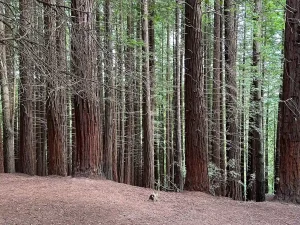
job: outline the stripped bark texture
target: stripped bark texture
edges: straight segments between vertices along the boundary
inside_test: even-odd
[[[100,162],[103,162],[103,133],[104,123],[103,118],[105,114],[105,110],[104,89],[104,84],[103,86],[104,81],[104,77],[103,72],[104,72],[103,59],[103,51],[101,48],[99,43],[103,43],[103,35],[101,31],[102,31],[101,14],[102,16],[101,7],[102,3],[98,1],[96,3],[96,22],[97,42],[98,42],[97,51],[98,56],[97,57],[97,74],[99,86],[98,88],[99,96],[99,103],[98,107],[99,113],[99,131],[100,135],[99,139],[100,151]]]
[[[220,34],[221,40],[222,38],[220,49],[220,69],[221,67],[220,73],[221,89],[220,98],[220,102],[221,106],[220,113],[221,124],[220,129],[221,136],[220,149],[220,164],[222,180],[225,181],[221,183],[221,194],[222,196],[226,196],[226,189],[227,173],[226,168],[227,162],[226,157],[227,159],[226,152],[225,144],[226,136],[226,128],[225,107],[225,75],[224,70],[225,62],[224,64],[225,57],[224,48],[225,50],[224,41],[224,26],[225,20],[223,15],[224,15],[224,6],[222,2],[220,2],[221,17]]]
[[[20,121],[20,134],[19,138],[20,158],[20,165],[21,172],[31,175],[35,175],[36,165],[36,157],[35,148],[33,144],[33,105],[32,101],[33,91],[33,61],[32,56],[28,53],[33,51],[33,47],[31,42],[26,41],[31,39],[33,22],[32,18],[33,12],[33,0],[19,0],[20,14],[20,34],[23,38],[20,42],[19,46],[20,62],[19,66],[20,68],[20,115],[19,113]]]
[[[235,5],[233,0],[225,0],[224,3],[225,27],[225,66],[226,88],[226,123],[227,133],[226,140],[227,146],[228,173],[228,177],[227,196],[232,198],[236,200],[242,200],[242,190],[240,182],[240,153],[238,133],[238,123],[237,100],[237,92],[236,69],[236,40],[235,17]]]
[[[153,130],[153,134],[154,156],[154,168],[155,184],[159,183],[158,182],[158,159],[157,142],[155,138],[154,140],[154,133],[156,132],[156,128],[154,126],[154,122],[155,102],[154,94],[155,88],[154,90],[155,84],[155,64],[156,66],[155,57],[155,25],[154,21],[155,17],[155,0],[148,0],[148,22],[149,30],[148,28],[149,42],[149,60],[150,80],[150,88],[151,108],[151,122],[153,123],[151,126]],[[154,188],[157,189],[157,187]]]
[[[2,101],[3,123],[3,147],[2,145],[2,141],[1,139],[0,160],[0,172],[2,172],[13,173],[15,172],[15,167],[14,144],[14,133],[12,112],[12,108],[10,90],[8,68],[11,63],[10,52],[7,53],[7,49],[12,48],[5,43],[1,43],[0,48],[0,54],[1,52],[0,61],[0,71],[1,81]],[[1,38],[4,38],[6,34],[5,24],[1,21],[4,21],[4,16],[2,15],[7,15],[5,8],[5,4],[0,4],[0,34]]]
[[[278,198],[282,199],[282,200],[300,203],[300,151],[299,153],[300,145],[300,122],[299,118],[300,114],[299,112],[300,102],[300,89],[299,85],[300,81],[300,65],[299,67],[300,49],[299,43],[300,37],[300,26],[299,22],[300,18],[300,2],[296,0],[287,0],[286,9],[285,39],[284,44],[285,56],[283,82],[283,92],[282,99],[284,103],[282,107],[280,145],[280,150],[279,189],[277,193]]]
[[[135,59],[136,63],[135,64],[135,77],[137,78],[134,83],[135,87],[134,102],[134,119],[135,127],[134,134],[135,132],[134,155],[134,164],[133,162],[134,170],[134,184],[137,186],[142,186],[143,169],[143,165],[142,160],[143,162],[142,139],[142,125],[141,127],[142,115],[141,113],[142,109],[142,102],[141,98],[142,94],[142,46],[135,46],[135,51],[136,55]],[[142,29],[141,31],[142,18],[141,1],[137,1],[137,8],[138,17],[136,27],[136,38],[138,41],[142,41]]]
[[[254,11],[255,15],[253,19],[255,27],[254,31],[253,46],[253,65],[255,69],[255,77],[253,83],[254,83],[255,93],[254,99],[255,103],[255,124],[254,135],[253,137],[255,141],[255,147],[254,145],[256,159],[255,163],[256,185],[256,201],[259,202],[265,201],[265,174],[264,167],[265,169],[264,160],[263,135],[262,102],[262,86],[260,65],[261,57],[260,43],[261,35],[261,24],[262,0],[255,0],[255,7]]]
[[[168,107],[166,111],[166,172],[167,186],[169,189],[173,189],[174,167],[174,159],[173,155],[174,151],[173,152],[172,127],[172,119],[171,102],[172,98],[171,94],[172,92],[170,86],[172,84],[171,77],[171,64],[170,53],[171,52],[167,51],[167,57],[166,55],[167,60],[166,75],[166,80],[168,84],[167,87],[167,107]],[[167,24],[167,44],[166,48],[170,50],[170,26],[171,25]]]
[[[71,5],[72,22],[71,59],[72,72],[77,83],[76,89],[77,93],[73,98],[73,100],[75,115],[76,145],[73,160],[74,168],[73,175],[90,176],[96,176],[101,174],[100,155],[100,148],[99,112],[97,102],[97,76],[96,63],[94,59],[97,54],[95,45],[95,41],[94,16],[93,12],[95,3],[93,0],[72,0]]]
[[[48,153],[48,160],[49,164],[48,173],[50,175],[57,175],[66,176],[65,145],[65,136],[66,138],[65,125],[66,99],[63,87],[62,89],[64,79],[62,79],[62,74],[58,75],[58,63],[62,65],[65,61],[61,54],[63,50],[61,41],[65,38],[61,36],[56,38],[56,32],[59,34],[63,28],[56,27],[56,11],[51,7],[45,5],[44,13],[45,15],[45,43],[47,50],[46,57],[46,61],[48,65],[47,94],[46,110],[47,114],[47,131]],[[55,0],[47,0],[47,3],[51,4],[55,4]],[[59,47],[60,54],[56,54]],[[65,68],[61,68],[59,69],[65,70]],[[62,40],[58,39],[62,37]]]
[[[176,23],[175,34],[176,38],[175,55],[175,66],[174,81],[175,85],[174,90],[174,126],[175,124],[173,137],[174,139],[174,184],[176,185],[176,189],[180,191],[183,190],[183,185],[182,162],[182,145],[181,138],[182,134],[181,129],[181,87],[181,69],[180,56],[181,52],[180,47],[180,42],[181,38],[180,33],[181,20],[180,15],[180,7],[178,0],[176,2],[176,8],[175,13]]]
[[[107,86],[105,90],[105,99],[106,97],[105,106],[105,113],[104,148],[104,167],[103,167],[106,178],[112,180],[116,180],[117,171],[116,164],[116,149],[114,143],[116,137],[114,137],[116,127],[115,98],[115,89],[114,91],[115,79],[113,69],[113,62],[111,34],[112,34],[111,25],[111,6],[110,0],[106,0],[104,3],[104,11],[105,33],[105,49],[107,54],[105,64],[105,79]]]
[[[125,144],[126,148],[125,153],[125,183],[131,184],[131,179],[132,165],[133,163],[132,159],[134,147],[134,131],[135,127],[134,118],[134,91],[130,88],[134,86],[134,48],[131,46],[127,46],[127,59],[128,61],[124,64],[127,66],[127,70],[128,76],[127,74],[126,98],[126,129],[125,134],[126,132],[125,140],[126,140]],[[133,21],[132,14],[127,16],[127,37],[131,40],[133,39],[134,31]]]
[[[220,1],[215,1],[214,4],[215,13],[214,14],[214,41],[213,64],[213,103],[212,108],[213,112],[212,119],[212,161],[217,168],[220,168],[220,149],[221,135],[220,131],[221,121],[220,113],[221,107],[220,100],[221,102],[221,71],[220,64],[221,50],[220,52],[221,44],[221,37],[220,33],[221,23],[221,18]],[[216,195],[220,195],[220,188],[216,187],[214,191]],[[221,184],[216,184],[217,186]]]
[[[64,161],[64,166],[66,171],[68,171],[68,166],[68,162],[71,157],[71,151],[69,151],[68,140],[68,128],[67,130],[68,123],[67,119],[71,119],[68,116],[68,101],[66,93],[66,88],[63,89],[60,87],[65,87],[65,81],[69,80],[67,76],[66,78],[67,66],[66,43],[66,25],[65,14],[64,9],[60,7],[57,12],[56,25],[56,48],[57,62],[57,66],[58,76],[62,79],[58,79],[57,89],[62,89],[57,92],[57,96],[58,100],[61,105],[58,109],[58,117],[61,121],[57,123],[58,125],[58,132],[61,137],[61,146],[63,146],[63,150],[60,154]],[[65,4],[65,0],[56,0],[57,5],[64,6]],[[69,165],[71,165],[70,161]]]
[[[143,117],[142,121],[143,127],[143,152],[144,150],[143,157],[144,161],[143,174],[143,186],[149,188],[154,188],[154,181],[155,183],[154,174],[154,146],[153,123],[152,109],[151,92],[151,77],[149,59],[149,34],[148,30],[149,26],[148,19],[149,14],[148,13],[148,0],[142,0],[143,22],[143,30],[142,35],[144,43],[143,60]]]
[[[45,74],[49,75],[48,70],[44,67],[37,66],[35,70],[35,77],[34,98],[35,114],[34,118],[35,136],[34,140],[36,149],[36,160],[37,165],[36,174],[39,176],[46,176],[48,170],[47,147],[47,132],[46,109],[46,78]],[[36,12],[38,15],[35,22],[35,28],[39,33],[44,34],[44,36],[40,35],[38,38],[39,46],[35,48],[39,58],[45,62],[45,58],[48,52],[44,50],[49,48],[45,44],[45,36],[44,10],[45,4],[43,8],[42,5],[36,5]]]
[[[187,171],[185,183],[185,190],[209,192],[209,182],[207,166],[208,158],[207,121],[206,108],[204,90],[204,74],[202,73],[201,34],[201,2],[194,0],[187,0],[185,6],[185,17],[186,21],[185,32],[185,55],[186,61],[185,84],[185,114],[186,148],[185,152],[186,156],[186,171]]]

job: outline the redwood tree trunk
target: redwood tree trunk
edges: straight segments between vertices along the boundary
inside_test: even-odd
[[[185,17],[186,21],[185,32],[185,56],[186,60],[185,83],[185,110],[186,152],[185,150],[186,158],[186,169],[187,173],[186,175],[185,190],[209,192],[209,182],[207,165],[208,161],[207,120],[204,90],[204,75],[202,72],[201,33],[201,2],[194,0],[186,0],[185,9]]]
[[[95,3],[93,0],[72,0],[71,4],[72,12],[72,38],[71,43],[72,49],[71,56],[71,60],[72,71],[77,82],[76,93],[73,100],[75,113],[76,145],[73,160],[74,168],[73,175],[81,175],[85,176],[98,175],[101,173],[100,160],[100,128],[97,101],[97,76],[95,60],[94,59],[97,54],[95,46],[95,41],[94,16],[93,12]]]
[[[180,29],[181,23],[180,12],[180,8],[179,1],[177,0],[176,5],[177,3],[175,15],[176,21],[176,28],[175,30],[176,34],[175,59],[174,84],[175,82],[174,93],[174,136],[173,134],[174,140],[174,183],[179,191],[183,190],[183,186],[182,163],[182,147],[181,138],[182,134],[181,129],[181,87],[181,69],[180,56],[181,52],[180,47]]]
[[[127,49],[127,57],[126,57],[128,61],[126,62],[128,75],[127,79],[126,98],[126,133],[125,138],[126,142],[125,144],[126,148],[125,153],[126,153],[125,158],[125,183],[130,184],[131,182],[132,164],[135,162],[132,162],[132,158],[134,146],[134,131],[135,127],[134,120],[134,101],[133,97],[134,93],[132,89],[130,88],[134,86],[134,57],[133,50],[134,50],[132,46],[128,46]],[[127,16],[127,34],[128,38],[133,39],[134,32],[133,28],[133,19],[131,14]]]
[[[142,134],[143,130],[141,125],[142,117],[141,110],[142,112],[142,100],[141,102],[142,90],[142,47],[140,46],[135,46],[136,58],[135,56],[136,65],[135,71],[136,76],[135,83],[134,106],[134,114],[135,118],[134,122],[135,124],[134,129],[135,127],[134,133],[136,134],[135,138],[134,149],[135,149],[134,154],[134,163],[133,165],[135,169],[134,172],[134,177],[135,185],[139,186],[143,186],[143,166],[142,162],[143,158],[142,141]],[[141,6],[142,8],[142,1],[137,1],[137,7],[138,17],[136,27],[136,38],[138,41],[142,41],[142,32],[141,28],[142,18],[141,12],[142,14]]]
[[[116,137],[115,136],[116,123],[115,102],[115,89],[114,91],[115,79],[113,69],[113,54],[111,37],[112,33],[111,26],[111,11],[110,0],[106,0],[104,4],[104,8],[105,34],[105,39],[106,51],[107,57],[105,65],[105,77],[107,88],[106,86],[105,95],[106,99],[105,104],[105,117],[104,140],[104,171],[106,178],[112,180],[112,179],[117,180],[117,173],[116,162],[117,164],[116,158],[117,154],[114,142]]]
[[[153,123],[152,109],[151,92],[151,77],[149,59],[149,36],[148,27],[149,29],[148,20],[148,0],[143,0],[143,16],[144,14],[143,21],[143,39],[144,43],[143,68],[143,113],[143,148],[144,152],[143,156],[144,160],[143,177],[143,187],[154,188],[154,181],[155,183],[154,174],[154,146]]]
[[[36,87],[34,88],[35,102],[35,118],[34,123],[36,136],[35,134],[36,159],[37,161],[37,172],[36,170],[38,176],[46,176],[48,168],[47,151],[47,133],[46,110],[46,98],[47,100],[46,93],[46,76],[44,76],[45,72],[47,71],[47,78],[49,75],[49,70],[43,70],[44,69],[37,67],[35,75],[35,81]],[[39,16],[38,17],[35,25],[38,32],[44,33],[45,28],[44,17],[45,17],[44,13],[44,9],[39,5],[36,9]],[[37,49],[38,54],[39,58],[46,62],[45,58],[48,52],[43,49],[49,49],[45,45],[46,37],[46,33],[44,36],[40,36],[39,41],[40,45]]]
[[[64,84],[63,74],[58,74],[58,71],[65,70],[61,65],[64,64],[64,59],[62,56],[62,52],[64,49],[61,42],[65,38],[59,33],[64,29],[56,26],[56,13],[52,8],[45,4],[45,8],[44,12],[45,16],[45,43],[47,47],[46,61],[49,67],[48,68],[49,73],[47,77],[47,103],[46,101],[47,123],[48,159],[49,165],[48,171],[49,175],[55,174],[56,175],[66,176],[65,145],[65,140],[66,134],[65,130],[66,126],[65,120],[66,104],[66,99],[64,89],[61,88]],[[56,0],[47,0],[47,3],[54,4]],[[58,43],[56,43],[56,31],[58,35]],[[58,70],[58,62],[61,70]],[[60,51],[57,56],[57,49]]]
[[[227,144],[228,172],[228,177],[227,196],[232,198],[236,200],[242,200],[242,190],[240,182],[240,153],[238,133],[238,122],[237,99],[237,92],[236,69],[236,40],[235,17],[235,5],[233,0],[225,0],[224,3],[225,27],[225,65],[226,87],[226,114],[227,138],[226,142]],[[235,174],[232,176],[230,175]]]
[[[255,15],[253,19],[254,20],[255,28],[253,46],[253,66],[255,67],[256,75],[254,80],[255,96],[254,101],[255,99],[255,127],[254,131],[255,149],[256,160],[255,164],[256,174],[256,201],[259,202],[265,201],[265,179],[264,160],[263,135],[263,123],[262,114],[263,116],[262,107],[262,93],[261,89],[262,89],[260,69],[260,63],[261,59],[260,54],[261,25],[261,21],[262,1],[260,0],[256,0],[255,3],[255,12],[254,10]]]
[[[4,172],[2,166],[4,165],[5,172],[11,173],[15,173],[15,166],[14,143],[14,134],[13,119],[12,114],[14,105],[12,105],[11,97],[9,87],[10,89],[9,78],[9,73],[8,69],[9,67],[9,63],[12,63],[13,59],[13,54],[7,51],[10,47],[5,43],[1,43],[0,48],[0,52],[1,56],[0,60],[1,64],[0,68],[1,82],[2,100],[3,122],[3,147],[2,145],[2,141],[1,139],[0,162],[0,171]],[[0,25],[0,36],[3,37],[7,36],[4,23],[2,22],[4,17],[1,15],[5,15],[9,14],[5,11],[10,11],[9,9],[5,10],[5,5],[0,3],[0,15],[1,13],[0,20],[1,20]]]
[[[27,55],[32,51],[30,42],[26,41],[30,38],[32,31],[32,27],[33,4],[33,0],[19,0],[20,14],[20,34],[23,38],[20,43],[19,47],[20,55],[20,116],[20,135],[19,140],[21,172],[31,175],[35,175],[36,164],[35,149],[33,143],[33,133],[34,129],[33,124],[33,105],[32,101],[33,97],[33,73],[32,75],[33,67],[33,63],[31,57]]]
[[[221,107],[220,100],[221,102],[221,75],[220,77],[221,71],[220,65],[221,51],[220,53],[221,45],[220,29],[221,25],[221,17],[220,2],[215,0],[214,7],[215,11],[214,18],[214,39],[213,74],[213,104],[212,108],[213,112],[212,119],[212,161],[217,168],[220,168],[220,154],[221,148],[220,150],[221,135],[220,131],[221,121],[220,113]],[[215,193],[216,195],[220,195],[220,188],[216,186]],[[214,185],[220,185],[220,183]]]
[[[299,67],[300,49],[299,42],[300,36],[299,32],[300,26],[299,22],[300,18],[300,7],[300,2],[297,0],[287,0],[286,11],[285,38],[284,46],[285,54],[284,53],[285,58],[283,82],[283,91],[282,100],[285,102],[282,105],[281,128],[280,143],[280,170],[279,189],[276,195],[282,200],[300,203],[300,159],[299,155],[300,143],[300,121],[298,118],[298,110],[300,106],[300,89],[299,85],[300,81],[300,65]]]

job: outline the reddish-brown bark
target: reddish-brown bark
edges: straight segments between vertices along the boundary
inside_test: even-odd
[[[298,110],[300,106],[300,65],[299,67],[300,49],[299,43],[300,37],[300,26],[299,22],[300,18],[300,2],[297,0],[287,0],[286,11],[286,17],[284,45],[285,56],[282,100],[285,102],[282,105],[281,127],[280,138],[280,153],[279,188],[276,195],[282,200],[300,203],[300,127],[299,112]]]
[[[225,65],[226,87],[226,137],[227,149],[228,171],[228,175],[227,196],[232,198],[236,200],[242,200],[242,191],[240,181],[240,153],[238,131],[238,124],[237,101],[237,92],[236,69],[236,39],[235,18],[235,14],[234,9],[235,5],[233,0],[225,0],[224,3],[225,27]]]
[[[142,59],[142,46],[135,46],[135,50],[136,54],[135,61],[136,61],[135,66],[136,77],[135,82],[134,107],[134,121],[135,125],[134,134],[138,134],[135,137],[134,149],[135,149],[133,156],[134,158],[132,166],[136,169],[133,170],[134,174],[134,184],[137,186],[142,186],[142,177],[143,167],[142,163],[143,153],[141,145],[141,136],[142,128],[141,124],[142,118],[141,112],[142,106],[141,98],[142,92],[142,75],[141,71]],[[140,41],[142,40],[141,33],[141,27],[142,17],[141,14],[138,18],[136,26],[136,39]],[[137,4],[138,11],[141,12],[141,1],[138,1]]]
[[[180,34],[181,18],[179,1],[177,0],[176,3],[177,4],[175,14],[176,23],[175,34],[176,43],[174,55],[175,53],[174,82],[175,85],[174,90],[174,132],[173,136],[174,144],[174,183],[176,186],[177,190],[183,190],[183,182],[182,159],[182,144],[181,139],[182,135],[181,128],[182,128],[181,123],[181,70],[181,64],[180,60],[181,50]]]
[[[112,53],[113,55],[111,36],[112,32],[111,23],[111,9],[110,0],[105,0],[104,5],[104,10],[105,32],[105,48],[107,56],[106,55],[105,72],[105,79],[107,86],[105,90],[105,115],[104,138],[104,161],[103,168],[106,178],[112,180],[117,180],[117,163],[116,156],[117,158],[116,146],[114,142],[116,141],[116,125],[115,98],[115,91],[114,87],[115,83],[115,79],[113,69],[113,63],[112,65],[113,58]]]
[[[220,53],[221,41],[220,33],[221,21],[221,17],[220,2],[215,0],[214,7],[215,11],[214,16],[214,41],[213,64],[213,103],[212,108],[213,112],[212,119],[212,161],[217,168],[220,168],[220,155],[221,147],[220,149],[221,137],[220,129],[221,123],[221,119],[220,114],[221,106],[220,102],[221,100],[221,80],[220,73],[221,75],[220,61],[221,51]],[[216,195],[220,195],[220,188],[216,188],[214,191]]]
[[[47,131],[48,153],[48,164],[49,162],[48,174],[52,175],[52,174],[64,176],[67,175],[66,171],[65,148],[65,139],[66,135],[65,128],[66,120],[65,122],[66,110],[66,99],[64,90],[60,88],[64,85],[63,82],[62,75],[58,76],[58,71],[62,71],[65,70],[64,65],[65,60],[62,54],[64,50],[63,42],[64,38],[62,33],[61,35],[62,28],[56,27],[56,12],[52,8],[45,4],[45,37],[47,49],[46,60],[49,67],[48,70],[49,72],[47,82],[47,100],[46,104],[47,120]],[[48,3],[54,4],[54,0],[47,0]],[[60,66],[60,70],[58,70],[58,62]],[[58,36],[56,39],[56,33],[57,32]],[[57,38],[59,40],[56,44]],[[57,55],[57,49],[59,50]]]
[[[30,38],[32,30],[31,26],[33,11],[33,0],[20,0],[19,4],[20,10],[20,36],[24,37],[20,43],[19,47],[20,53],[20,93],[20,115],[19,113],[20,121],[20,134],[19,138],[20,158],[20,166],[21,172],[31,175],[35,175],[36,165],[36,159],[35,148],[33,144],[33,105],[32,101],[33,97],[33,77],[32,73],[33,69],[33,64],[32,59],[28,57],[28,53],[31,49],[31,44],[25,40],[31,39]]]
[[[93,25],[94,18],[93,13],[95,1],[91,0],[72,0],[71,4],[73,21],[72,28],[72,50],[71,54],[72,58],[72,67],[73,73],[77,82],[76,90],[78,94],[75,95],[73,99],[75,115],[74,119],[76,132],[76,144],[73,160],[74,168],[73,175],[81,175],[88,176],[101,174],[100,159],[100,148],[99,113],[96,101],[97,95],[97,82],[92,82],[97,80],[96,67],[94,58],[97,53],[95,51],[95,42],[94,23]]]
[[[202,72],[201,33],[201,5],[200,1],[192,0],[187,0],[185,6],[185,17],[186,21],[185,32],[185,56],[186,60],[185,85],[185,114],[186,148],[185,152],[186,158],[186,171],[187,171],[184,189],[188,190],[208,192],[209,190],[209,183],[207,167],[208,157],[207,129],[206,114],[206,109],[204,91],[204,75]]]
[[[143,6],[142,4],[143,12],[143,30],[142,34],[144,43],[143,68],[143,115],[142,119],[143,129],[143,152],[144,150],[143,157],[144,161],[143,174],[143,187],[154,188],[154,146],[153,123],[152,109],[151,92],[151,77],[149,59],[149,34],[148,30],[149,26],[148,21],[148,0],[143,0]]]
[[[134,120],[134,100],[133,102],[134,93],[131,88],[134,84],[134,77],[133,79],[134,71],[134,57],[133,53],[134,50],[132,46],[127,46],[127,62],[125,63],[128,75],[127,77],[126,100],[126,114],[125,147],[125,163],[124,170],[125,177],[124,182],[131,185],[132,177],[132,164],[135,162],[132,160],[134,145],[134,131],[135,127]],[[133,28],[133,20],[132,15],[127,15],[127,34],[128,38],[133,39],[134,32]]]
[[[3,135],[3,146],[1,143],[2,158],[4,155],[4,171],[10,173],[15,173],[15,161],[14,146],[13,115],[14,106],[12,103],[12,97],[9,89],[13,86],[14,82],[10,82],[12,77],[14,68],[13,66],[14,56],[14,49],[11,44],[1,43],[0,48],[0,59],[1,63],[0,68],[1,92],[2,96],[1,98],[2,108]],[[3,37],[7,36],[12,35],[12,31],[7,27],[3,21],[5,17],[9,18],[12,14],[6,4],[0,4],[0,11],[1,12],[0,19],[0,36]],[[0,162],[0,172],[2,169],[3,163]],[[14,90],[12,87],[12,91]]]

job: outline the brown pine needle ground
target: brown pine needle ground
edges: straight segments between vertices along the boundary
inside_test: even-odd
[[[214,197],[203,193],[195,192],[171,193],[160,192],[157,202],[147,201],[152,191],[148,189],[126,185],[104,180],[95,180],[84,178],[36,177],[31,177],[19,174],[0,174],[0,224],[6,225],[17,224],[23,225],[32,224],[40,224],[44,225],[51,224],[102,224],[106,225],[129,224],[178,224],[182,225],[217,224],[270,224],[274,225],[291,224],[300,225],[300,206],[275,202],[256,203],[252,202],[239,202],[224,198]]]

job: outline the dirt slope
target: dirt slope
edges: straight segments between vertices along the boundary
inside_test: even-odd
[[[300,206],[275,202],[256,203],[252,202],[238,202],[223,198],[219,198],[196,192],[170,193],[159,192],[159,201],[153,202],[147,200],[152,191],[148,189],[131,186],[103,180],[93,180],[84,178],[36,177],[30,177],[18,174],[12,175],[0,174],[0,224],[10,225],[15,224],[45,224],[102,224],[106,225],[129,224],[178,224],[182,225],[215,224],[270,224],[274,225],[291,224],[300,224]]]

